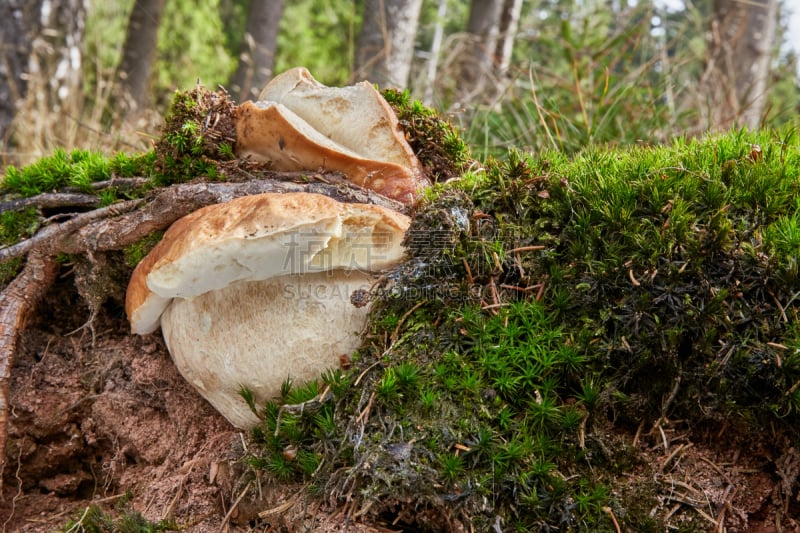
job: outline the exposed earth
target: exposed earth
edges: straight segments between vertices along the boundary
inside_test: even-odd
[[[242,461],[248,441],[186,384],[175,368],[159,334],[141,337],[130,335],[122,307],[108,302],[89,326],[90,311],[74,289],[73,276],[64,265],[58,281],[23,332],[12,373],[8,459],[3,476],[0,518],[4,532],[62,530],[70,520],[79,523],[92,502],[112,514],[137,511],[150,521],[168,519],[183,531],[413,531],[413,510],[399,510],[395,515],[353,517],[344,501],[339,509],[301,495],[302,486],[274,483],[265,476],[253,478]],[[800,516],[800,502],[785,496],[781,486],[791,487],[800,470],[800,454],[794,449],[774,442],[776,450],[789,449],[782,457],[776,457],[767,434],[763,442],[743,442],[731,428],[711,434],[676,421],[663,421],[657,428],[623,429],[606,426],[607,435],[586,435],[586,439],[619,444],[610,454],[620,458],[619,477],[613,485],[629,494],[641,494],[649,506],[653,494],[659,495],[651,513],[669,516],[668,523],[683,531],[774,532],[800,530],[794,517]]]

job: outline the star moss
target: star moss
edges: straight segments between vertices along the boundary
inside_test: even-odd
[[[266,458],[297,445],[320,458],[316,471],[295,467],[294,471],[333,498],[351,499],[385,512],[412,500],[419,513],[415,527],[441,527],[425,521],[425,508],[488,530],[499,516],[511,529],[532,530],[546,525],[563,529],[613,531],[613,511],[627,530],[662,530],[661,515],[650,516],[657,493],[638,486],[633,496],[620,488],[619,474],[642,462],[635,450],[598,430],[611,422],[630,428],[667,417],[688,419],[695,427],[729,425],[754,438],[768,425],[798,442],[792,428],[798,422],[800,370],[797,257],[800,252],[800,147],[794,134],[737,132],[698,140],[676,140],[672,146],[611,150],[590,148],[570,160],[557,151],[533,155],[511,152],[505,161],[487,161],[482,171],[467,173],[458,181],[438,186],[418,210],[407,237],[410,259],[390,274],[374,296],[371,327],[350,371],[337,375],[340,384],[324,412],[299,414],[299,421],[277,421],[275,405],[265,411]],[[315,439],[294,433],[300,423]]]

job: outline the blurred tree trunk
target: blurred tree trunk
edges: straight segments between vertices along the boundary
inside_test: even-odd
[[[117,72],[116,98],[123,116],[128,120],[134,120],[142,110],[146,108],[149,97],[149,83],[156,52],[158,32],[164,9],[167,0],[135,0],[129,19],[120,65]]]
[[[10,127],[15,116],[17,103],[25,96],[27,89],[26,79],[21,75],[26,72],[28,60],[31,54],[32,42],[29,35],[38,34],[40,28],[39,17],[33,15],[40,10],[42,1],[33,3],[22,0],[4,0],[0,5],[0,149],[5,153],[5,146],[9,143]]]
[[[500,30],[501,15],[504,5],[504,0],[471,0],[469,17],[463,49],[458,58],[456,67],[457,77],[454,98],[455,104],[460,105],[486,99],[484,93],[494,94],[494,88],[497,84],[495,68],[496,62],[495,54],[497,49]]]
[[[765,105],[772,54],[774,50],[779,0],[714,0],[706,67],[701,85],[707,98],[707,126],[712,129],[729,128],[734,125],[758,128]]]
[[[437,10],[437,12],[429,57],[426,70],[426,75],[424,79],[423,94],[423,100],[426,105],[430,106],[434,105],[434,90],[440,53],[444,34],[444,25],[447,12],[447,0],[439,0]]]
[[[519,25],[522,7],[522,0],[505,0],[501,9],[500,15],[498,37],[497,45],[495,54],[496,60],[496,69],[500,75],[505,74],[510,65],[513,51],[513,47]]]
[[[284,6],[284,0],[251,0],[249,10],[246,33],[241,46],[237,70],[232,78],[230,83],[232,96],[240,102],[249,99],[255,100],[263,87],[272,78],[275,59],[275,53],[280,22]]]
[[[355,59],[355,79],[365,79],[384,87],[406,88],[409,81],[409,76],[422,0],[367,0],[361,30],[357,39]]]
[[[0,0],[0,149],[4,154],[11,141],[11,128],[14,120],[24,108],[29,111],[25,126],[36,135],[53,133],[44,117],[54,112],[59,113],[63,124],[63,115],[77,112],[82,102],[81,83],[81,67],[86,14],[86,0]]]

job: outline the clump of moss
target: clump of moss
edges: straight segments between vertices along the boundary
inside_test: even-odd
[[[650,515],[658,493],[643,486],[619,490],[618,475],[636,465],[635,450],[613,446],[601,430],[613,415],[617,423],[654,423],[662,417],[689,419],[691,424],[733,424],[755,438],[767,423],[787,431],[798,421],[800,367],[797,317],[800,282],[797,275],[800,150],[795,137],[738,132],[698,141],[678,140],[673,146],[609,152],[590,148],[570,161],[555,151],[535,157],[512,152],[505,161],[487,161],[483,173],[468,173],[460,180],[437,188],[418,209],[405,241],[411,256],[375,291],[369,332],[340,388],[324,401],[328,432],[298,434],[273,446],[274,454],[292,445],[322,458],[308,480],[332,499],[395,518],[411,528],[450,529],[458,522],[489,530],[500,516],[506,527],[521,530],[542,529],[614,530],[613,518],[624,527],[660,530],[663,514]],[[397,510],[410,501],[419,513],[413,521]],[[260,432],[274,435],[276,415]]]
[[[449,122],[440,118],[436,111],[425,106],[421,101],[411,98],[409,90],[401,91],[393,89],[385,89],[381,93],[395,111],[411,146],[423,166],[426,175],[435,183],[459,176],[471,159],[470,150],[454,126]]]
[[[97,152],[82,150],[67,151],[59,148],[50,155],[41,158],[32,164],[19,168],[12,165],[6,167],[4,176],[0,185],[0,192],[28,197],[47,192],[55,192],[66,188],[70,188],[89,193],[93,193],[92,184],[110,179],[114,175],[125,177],[136,176],[149,176],[152,171],[153,153],[130,155],[119,153],[112,158]]]
[[[123,251],[125,263],[130,267],[135,267],[152,249],[160,241],[163,236],[164,231],[154,231],[145,237],[126,247]]]
[[[40,223],[39,217],[33,207],[28,207],[20,211],[16,212],[7,211],[0,213],[0,246],[9,246],[33,235],[39,227]],[[18,274],[22,267],[23,262],[21,258],[17,258],[11,260],[0,262],[0,287],[4,287]]]
[[[800,406],[794,385],[799,377],[795,352],[798,345],[795,296],[800,288],[793,259],[800,253],[800,242],[796,239],[800,151],[794,138],[739,133],[700,141],[678,141],[673,147],[610,153],[592,149],[550,171],[545,197],[530,206],[521,206],[517,222],[534,229],[533,239],[548,244],[537,261],[526,266],[529,272],[547,282],[544,301],[560,319],[560,323],[574,333],[615,392],[614,410],[636,421],[670,414],[695,420],[763,420],[764,415],[796,418]],[[761,147],[758,158],[753,158],[755,144]]]
[[[157,522],[151,522],[144,518],[140,512],[127,510],[127,497],[123,499],[117,507],[117,512],[105,512],[98,505],[91,505],[83,510],[81,514],[75,516],[60,530],[64,533],[103,533],[107,532],[124,533],[156,533],[166,531],[175,531],[181,529],[177,524],[168,520],[161,520]]]
[[[109,161],[109,167],[113,175],[124,178],[139,177],[151,178],[155,171],[156,153],[152,150],[147,152],[130,154],[120,152],[111,157]]]
[[[187,181],[199,177],[213,179],[219,179],[218,162],[234,159],[234,151],[236,138],[235,123],[235,115],[236,105],[223,88],[213,92],[198,84],[196,88],[186,91],[176,91],[160,138],[155,149],[157,156],[155,181],[157,185],[165,185]]]
[[[294,386],[290,380],[284,384],[280,398],[260,406],[254,405],[252,393],[245,388],[240,392],[253,411],[264,419],[264,423],[253,430],[252,437],[259,450],[246,459],[251,467],[268,472],[279,481],[302,480],[312,480],[319,469],[326,454],[331,451],[325,447],[336,436],[342,437],[333,414],[333,404],[329,402],[327,392],[337,395],[350,384],[341,372],[329,372],[324,375],[321,382],[313,381],[302,386]],[[283,412],[281,405],[303,406],[297,409]]]
[[[0,186],[2,192],[8,194],[16,194],[27,197],[47,192],[53,192],[66,187],[73,187],[82,191],[91,192],[91,184],[97,181],[103,181],[111,177],[111,168],[107,157],[99,153],[86,150],[73,150],[69,152],[59,147],[50,155],[42,158],[31,164],[21,168],[10,165],[5,170],[5,175]]]

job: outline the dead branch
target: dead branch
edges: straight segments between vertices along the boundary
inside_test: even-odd
[[[91,186],[92,190],[97,191],[104,190],[112,188],[120,190],[131,190],[145,186],[151,181],[147,178],[141,177],[121,178],[123,177],[112,177],[111,179],[92,183]]]
[[[5,454],[6,446],[11,372],[19,334],[23,329],[25,321],[46,292],[55,279],[58,265],[52,258],[35,251],[29,254],[26,265],[22,271],[0,294],[0,452],[0,489],[2,489],[2,475],[6,460]]]
[[[31,197],[10,200],[0,203],[0,213],[11,211],[19,211],[31,206],[43,209],[65,207],[93,207],[97,205],[100,200],[97,196],[89,194],[71,193],[46,193]]]
[[[77,215],[63,223],[46,226],[32,237],[14,245],[0,248],[0,261],[21,257],[35,249],[46,255],[53,255],[58,252],[58,240],[96,220],[135,209],[144,200],[131,200]]]
[[[344,202],[354,202],[376,204],[399,211],[403,208],[401,204],[372,192],[355,187],[328,183],[298,183],[265,179],[237,183],[221,182],[180,184],[155,191],[148,198],[123,202],[77,215],[63,223],[47,226],[32,237],[17,244],[0,249],[0,261],[21,257],[35,249],[40,250],[47,255],[84,253],[88,251],[120,250],[155,231],[164,229],[178,219],[204,206],[228,201],[238,197],[269,192],[305,192],[322,194]]]

